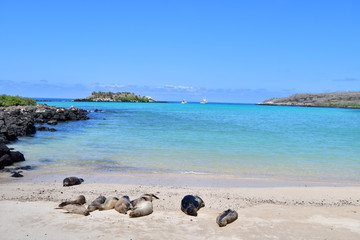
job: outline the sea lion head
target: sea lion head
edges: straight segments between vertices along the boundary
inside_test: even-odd
[[[142,198],[147,201],[148,201],[152,202],[153,198],[158,199],[159,199],[156,195],[152,194],[144,194],[140,197]]]
[[[188,207],[190,208],[185,209],[185,213],[191,216],[197,216],[197,209],[193,207]]]

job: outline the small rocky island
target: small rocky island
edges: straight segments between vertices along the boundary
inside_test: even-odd
[[[100,92],[102,91],[97,92],[93,91],[91,95],[85,98],[81,99],[76,99],[73,101],[78,102],[157,102],[154,100],[150,97],[137,95],[133,93],[127,92]]]
[[[275,98],[269,99],[257,104],[261,105],[265,105],[288,106],[293,106],[316,107],[326,107],[349,108],[360,108],[360,92],[337,92],[333,93],[329,93],[307,94],[295,94],[288,97],[280,98]]]

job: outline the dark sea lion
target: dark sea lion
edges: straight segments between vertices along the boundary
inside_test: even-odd
[[[132,207],[130,200],[128,196],[124,196],[122,197],[116,202],[115,206],[115,210],[119,212],[120,213],[127,214],[127,213]]]
[[[197,216],[197,212],[200,208],[205,207],[204,201],[198,196],[191,195],[187,195],[182,199],[181,204],[181,209],[185,214],[193,216]]]
[[[115,205],[119,199],[115,197],[110,197],[112,198],[107,198],[103,204],[99,205],[99,211],[106,210],[114,209]]]
[[[67,186],[79,185],[80,184],[85,181],[81,178],[75,177],[68,177],[63,180],[63,185],[64,187]]]
[[[76,200],[70,201],[66,201],[61,203],[59,206],[61,208],[67,205],[71,204],[82,205],[86,203],[86,200],[84,196],[83,195],[79,195],[81,196],[78,196]]]
[[[16,171],[14,170],[10,172],[12,173],[11,177],[15,177],[16,178],[21,177],[25,177],[20,173],[23,171]]]
[[[221,227],[223,227],[237,220],[238,216],[237,212],[233,210],[229,209],[219,215],[216,219],[217,224]]]
[[[65,206],[62,208],[68,211],[68,213],[79,214],[86,216],[89,215],[89,210],[83,205],[74,204],[70,204]]]
[[[152,202],[153,198],[158,199],[160,199],[158,197],[153,194],[144,194],[139,198],[132,201],[131,200],[131,204],[133,207],[129,215],[132,218],[137,217],[146,216],[152,213],[153,211],[153,206]]]
[[[89,205],[87,209],[88,209],[89,212],[95,211],[96,210],[100,208],[98,207],[106,201],[106,198],[104,196],[100,196],[98,197]]]

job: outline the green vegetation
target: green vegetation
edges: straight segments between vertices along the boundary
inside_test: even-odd
[[[77,99],[74,101],[89,101],[110,102],[154,102],[154,100],[149,97],[140,96],[133,93],[127,92],[101,92],[103,91],[96,92],[94,91],[90,96],[84,99]]]
[[[354,103],[343,104],[345,103],[341,104],[330,104],[330,107],[334,107],[347,108],[345,107],[352,108],[360,108],[360,104]]]
[[[0,106],[21,106],[36,105],[36,101],[33,99],[29,98],[25,98],[18,96],[0,95]]]

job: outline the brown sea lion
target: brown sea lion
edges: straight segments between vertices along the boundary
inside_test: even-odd
[[[237,220],[238,216],[237,212],[233,210],[229,209],[219,215],[216,219],[217,224],[221,227],[223,227]]]
[[[119,199],[115,197],[110,197],[112,198],[107,198],[103,204],[99,205],[99,211],[106,210],[114,209],[115,205]]]
[[[70,204],[73,204],[82,205],[86,203],[86,200],[84,196],[83,195],[79,195],[81,196],[78,196],[76,200],[71,201],[67,201],[63,202],[59,205],[60,208]]]
[[[127,214],[127,213],[132,207],[130,200],[128,196],[124,196],[122,197],[116,202],[115,206],[115,210],[119,212],[120,213]]]
[[[83,182],[85,181],[81,178],[75,177],[68,177],[63,180],[63,185],[64,187],[69,186],[78,185],[82,183]]]
[[[197,212],[200,208],[205,207],[204,201],[198,196],[191,195],[187,195],[182,199],[181,204],[181,209],[185,214],[193,216],[197,216]]]
[[[96,210],[100,208],[98,207],[106,201],[106,198],[104,196],[100,196],[98,197],[89,205],[87,209],[88,209],[89,212],[95,211]]]
[[[131,204],[133,207],[129,215],[131,218],[135,217],[139,217],[148,215],[152,213],[153,211],[153,206],[152,202],[153,198],[159,199],[158,197],[153,194],[144,194],[139,198],[132,201],[131,200]]]
[[[84,205],[72,204],[70,204],[65,206],[62,208],[68,211],[68,213],[79,214],[86,216],[89,215],[89,212]]]

